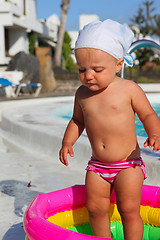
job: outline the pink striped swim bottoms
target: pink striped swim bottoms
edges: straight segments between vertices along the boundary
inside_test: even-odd
[[[141,167],[144,177],[144,179],[148,178],[146,176],[145,165],[141,157],[136,159],[131,159],[120,161],[109,163],[102,162],[95,160],[92,157],[91,159],[88,163],[88,165],[86,169],[88,171],[92,171],[96,173],[106,180],[110,183],[113,183],[116,176],[121,170],[132,167],[139,166]]]

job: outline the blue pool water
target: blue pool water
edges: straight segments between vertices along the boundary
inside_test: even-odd
[[[135,120],[136,134],[139,136],[147,137],[147,135],[144,129],[143,125],[139,119],[136,113]],[[157,114],[160,120],[160,104],[154,103],[153,102],[152,106],[155,111]]]
[[[73,109],[73,105],[72,104],[68,104],[61,108],[56,110],[55,112],[54,110],[54,114],[55,114],[60,117],[66,119],[70,120],[73,112],[72,107]],[[135,120],[136,134],[139,136],[147,137],[147,135],[144,129],[144,128],[136,113]],[[155,111],[157,114],[160,120],[160,104],[156,103],[153,103],[152,106]]]

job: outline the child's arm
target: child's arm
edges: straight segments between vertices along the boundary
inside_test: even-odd
[[[156,114],[156,113],[151,114],[153,115],[148,116],[148,119],[146,119],[146,122],[144,126],[147,133],[148,137],[144,144],[144,147],[150,146],[148,147],[152,148],[153,146],[153,152],[155,152],[159,150],[160,150],[160,123],[157,115]],[[155,125],[152,127],[149,126],[153,123]],[[152,130],[149,129],[153,128],[152,129]],[[146,124],[146,128],[145,126]]]
[[[74,155],[72,145],[73,147],[73,145],[82,133],[84,129],[84,122],[82,110],[78,102],[77,98],[77,94],[76,93],[74,107],[73,116],[68,125],[65,132],[62,143],[62,147],[59,153],[59,157],[61,162],[65,165],[68,166],[67,155],[69,154],[72,158]]]
[[[134,109],[144,126],[146,132],[148,136],[147,140],[145,141],[144,146],[145,147],[149,146],[151,149],[153,146],[153,152],[160,150],[160,121],[157,115],[151,106],[145,94],[141,88],[137,85],[136,85],[134,90],[132,93],[132,104]]]

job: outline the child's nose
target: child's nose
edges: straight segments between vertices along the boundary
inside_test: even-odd
[[[86,72],[85,78],[88,80],[93,79],[93,75],[91,71],[89,70],[87,71]]]

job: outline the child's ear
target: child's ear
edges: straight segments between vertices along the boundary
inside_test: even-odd
[[[124,58],[120,58],[117,62],[116,69],[116,73],[118,73],[121,69],[124,62]]]

